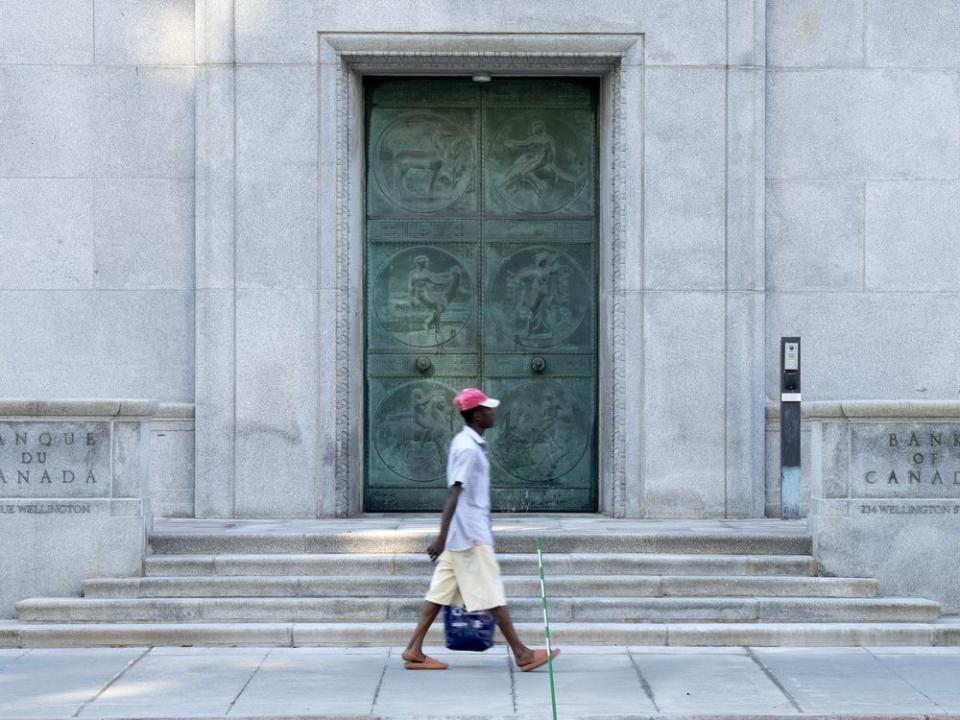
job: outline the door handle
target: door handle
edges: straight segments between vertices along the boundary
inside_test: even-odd
[[[425,373],[429,371],[432,367],[432,362],[430,358],[426,356],[419,356],[416,360],[415,365],[417,370],[421,373]]]
[[[544,358],[539,356],[534,356],[530,361],[530,365],[532,372],[539,374],[544,372],[546,366],[546,362]]]

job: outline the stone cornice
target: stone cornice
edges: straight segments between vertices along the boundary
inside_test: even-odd
[[[948,418],[960,418],[960,401],[946,400],[834,400],[830,401],[812,401],[801,404],[802,418],[808,419],[839,420],[877,418],[937,419]],[[765,415],[768,420],[779,420],[780,414],[779,404],[768,404],[765,409]]]
[[[104,417],[190,419],[194,417],[195,407],[193,403],[177,403],[143,399],[63,399],[43,400],[21,399],[0,399],[0,417]]]

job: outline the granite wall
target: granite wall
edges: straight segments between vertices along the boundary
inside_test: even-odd
[[[960,248],[960,2],[953,0],[769,0],[767,4],[766,271],[766,373],[769,398],[777,398],[780,335],[803,336],[804,399],[956,399],[960,390]]]
[[[360,470],[343,471],[363,450],[362,368],[335,352],[359,315],[362,287],[337,275],[343,263],[363,262],[355,245],[340,253],[335,235],[350,226],[349,205],[363,174],[341,179],[330,171],[360,146],[355,108],[341,102],[340,56],[324,60],[317,36],[384,35],[402,51],[426,50],[417,66],[430,73],[430,52],[470,51],[471,34],[500,37],[508,51],[555,37],[572,55],[606,33],[642,36],[642,59],[630,62],[633,81],[621,87],[630,122],[642,125],[639,140],[622,150],[632,212],[624,221],[623,265],[614,270],[626,291],[610,301],[628,317],[618,361],[630,380],[617,386],[626,397],[618,421],[625,426],[627,473],[603,491],[602,506],[613,514],[655,517],[759,516],[763,514],[763,109],[764,101],[763,0],[652,0],[644,3],[559,1],[524,5],[498,0],[465,3],[443,0],[422,3],[226,0],[198,3],[198,113],[197,514],[211,516],[293,516],[358,512]],[[225,313],[236,320],[226,326],[216,319]],[[431,34],[447,36],[428,49]],[[322,114],[336,105],[331,123]]]
[[[615,513],[651,517],[760,516],[764,511],[764,402],[775,399],[779,336],[802,335],[805,398],[955,398],[960,390],[960,255],[955,252],[960,200],[960,0],[668,0],[528,3],[433,0],[415,3],[327,0],[7,0],[0,7],[0,254],[0,316],[2,397],[148,397],[197,403],[195,512],[201,516],[310,516],[357,512],[356,491],[341,503],[334,475],[341,455],[362,452],[361,420],[338,432],[336,414],[342,407],[344,296],[357,303],[361,288],[338,286],[336,248],[324,227],[360,187],[319,181],[341,159],[336,128],[319,120],[337,98],[336,82],[321,82],[318,36],[350,32],[425,38],[434,32],[569,37],[621,33],[642,36],[643,55],[624,106],[642,127],[642,142],[625,149],[624,183],[641,210],[626,223],[623,273],[628,401],[623,406],[630,460]]]
[[[194,10],[193,0],[5,0],[0,7],[0,310],[0,396],[37,398],[150,397],[193,402],[194,388]]]

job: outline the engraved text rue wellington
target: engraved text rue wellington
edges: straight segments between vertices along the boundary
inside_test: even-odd
[[[495,510],[596,510],[596,87],[592,81],[548,79],[498,79],[486,86],[459,79],[388,79],[367,83],[366,360],[367,432],[365,507],[371,511],[440,509],[445,494],[444,473],[448,443],[463,422],[450,403],[457,388],[475,384],[504,402],[489,442]]]

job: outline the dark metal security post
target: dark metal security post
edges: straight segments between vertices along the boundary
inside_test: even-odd
[[[781,390],[780,399],[781,438],[781,518],[786,519],[800,518],[801,476],[801,406],[800,337],[782,337],[781,342],[780,365]]]

